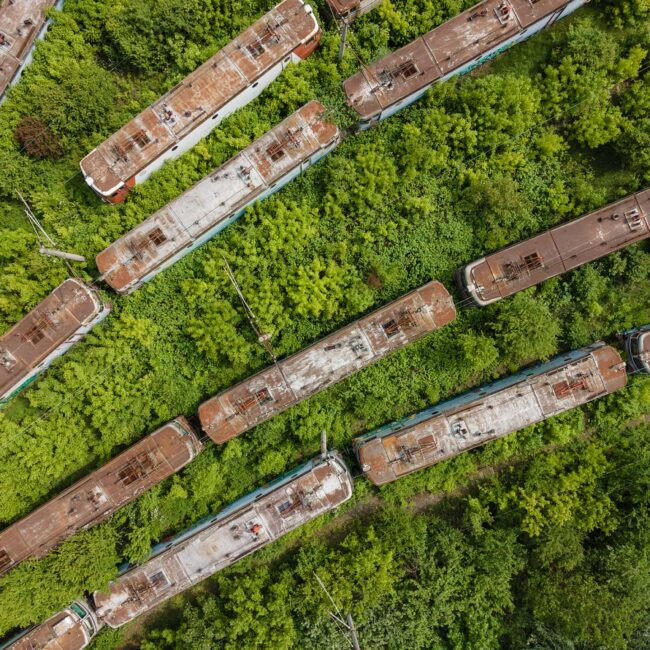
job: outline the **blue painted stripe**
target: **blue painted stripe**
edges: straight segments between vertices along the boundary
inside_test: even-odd
[[[471,390],[453,398],[401,419],[371,431],[355,439],[355,447],[374,438],[382,438],[396,432],[419,424],[432,418],[460,409],[486,397],[543,374],[590,355],[593,351],[606,346],[601,341],[586,347],[557,356],[547,362],[533,366],[514,375],[511,375],[476,389]]]
[[[159,555],[168,549],[186,540],[216,523],[226,518],[235,512],[246,507],[290,482],[312,470],[315,462],[311,460],[297,467],[274,479],[270,482],[227,506],[216,514],[210,514],[196,522],[193,526],[166,541],[153,546],[147,561]],[[126,563],[120,566],[118,570],[122,574],[138,565]]]

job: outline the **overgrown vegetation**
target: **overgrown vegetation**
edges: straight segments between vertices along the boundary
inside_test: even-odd
[[[224,254],[279,354],[286,355],[367,310],[435,277],[450,287],[452,270],[485,253],[649,185],[648,6],[643,0],[594,4],[472,75],[437,87],[425,99],[370,132],[347,139],[333,154],[209,243],[127,298],[112,297],[114,313],[0,414],[0,519],[9,523],[178,413],[192,414],[202,400],[267,364],[221,267]],[[176,618],[160,620],[144,641],[151,647],[343,647],[309,578],[316,567],[343,605],[353,607],[368,647],[638,648],[648,643],[647,426],[623,426],[646,416],[650,402],[646,382],[640,379],[621,394],[402,480],[376,493],[364,482],[357,485],[351,516],[378,493],[380,509],[329,536],[326,517],[205,584],[202,596],[177,599]],[[92,260],[97,252],[308,100],[319,98],[344,127],[353,121],[340,90],[340,82],[359,68],[352,51],[337,65],[338,34],[329,26],[311,59],[286,71],[260,98],[221,124],[210,137],[136,189],[122,207],[100,205],[77,171],[81,157],[270,7],[272,1],[68,0],[23,78],[0,109],[0,236],[0,329],[10,326],[66,276],[61,262],[41,257],[15,197],[20,189],[57,243]],[[180,474],[151,491],[98,528],[78,535],[43,560],[25,563],[0,581],[0,629],[39,621],[84,591],[103,587],[121,560],[144,558],[152,542],[193,522],[317,451],[320,430],[328,430],[331,445],[345,449],[356,434],[533,361],[649,320],[648,247],[637,246],[483,310],[461,311],[457,322],[220,448],[210,448]],[[350,39],[355,53],[369,60],[414,38],[468,5],[457,0],[389,3],[355,23]],[[508,466],[494,478],[415,516],[404,506],[416,494],[460,489],[481,466]],[[56,154],[41,156],[15,138],[25,120],[51,134]],[[97,647],[119,646],[121,633],[101,634]],[[90,279],[96,272],[90,260],[80,271]]]

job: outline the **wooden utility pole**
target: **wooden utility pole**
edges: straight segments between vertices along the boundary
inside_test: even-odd
[[[321,433],[321,437],[320,441],[321,447],[321,456],[323,460],[325,460],[327,456],[327,434],[325,430],[324,429]]]
[[[344,55],[346,45],[347,35],[349,25],[346,19],[341,20],[341,26],[340,30],[341,40],[338,56],[338,60],[341,61]]]
[[[24,212],[34,231],[39,244],[39,252],[44,255],[74,261],[83,262],[87,261],[85,257],[77,254],[59,250],[55,248],[56,244],[42,226],[25,199],[18,190],[17,194],[24,206]],[[54,248],[48,248],[45,244],[48,244]]]
[[[258,325],[257,317],[249,306],[237,281],[232,270],[225,257],[223,255],[224,267],[227,275],[233,285],[244,308],[247,317],[251,326],[258,337],[258,341],[264,348],[271,357],[274,363],[277,363],[277,357],[271,343],[271,334],[263,332]]]
[[[332,597],[326,588],[323,582],[315,571],[314,576],[317,582],[330,601],[336,613],[329,611],[328,613],[333,620],[345,629],[349,633],[351,646],[354,650],[361,650],[353,618],[351,613],[348,613],[344,620],[343,616]]]

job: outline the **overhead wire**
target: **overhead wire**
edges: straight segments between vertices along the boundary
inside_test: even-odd
[[[559,121],[559,117],[547,118],[515,135],[509,136],[502,142],[488,148],[463,162],[464,165],[468,165],[508,142],[517,140],[529,133],[550,123]],[[16,433],[13,437],[3,440],[5,444],[24,432],[30,429],[37,423],[69,401],[69,399],[64,398],[57,404],[51,407],[28,425]],[[649,64],[639,69],[638,73],[616,83],[611,88],[618,86],[628,81],[635,79],[641,74],[650,68]],[[586,98],[578,102],[573,103],[559,114],[561,117],[565,115],[574,108],[592,100],[592,98]],[[473,301],[470,297],[460,301],[456,301],[456,305],[462,308]],[[98,288],[98,284],[101,280],[101,276],[85,283],[89,286]],[[433,178],[439,179],[450,173],[455,172],[451,168],[442,172]],[[113,368],[120,360],[118,359],[107,367],[106,371]],[[73,394],[73,396],[88,386],[88,384],[79,387]],[[359,53],[354,53],[364,66],[366,65]],[[80,173],[80,171],[70,177],[66,183]],[[6,445],[0,444],[0,451]],[[337,24],[336,17],[332,14],[334,19]],[[103,372],[98,376],[103,376]]]

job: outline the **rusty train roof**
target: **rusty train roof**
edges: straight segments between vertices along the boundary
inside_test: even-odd
[[[97,632],[98,624],[92,613],[87,611],[85,606],[74,603],[69,607],[53,615],[43,623],[33,628],[20,636],[6,647],[11,650],[82,650],[88,646]]]
[[[185,418],[177,418],[157,430],[94,472],[79,481],[22,519],[0,532],[0,576],[28,557],[42,557],[57,545],[80,530],[88,528],[104,520],[117,509],[135,499],[138,495],[182,468],[200,452],[202,445]]]
[[[57,0],[2,0],[0,7],[0,97],[4,93],[23,64],[46,21],[46,12],[56,4]]]
[[[627,377],[624,363],[615,349],[600,342],[587,347],[559,356],[546,363],[521,372],[432,407],[398,422],[387,425],[358,438],[354,443],[362,469],[371,482],[380,485],[397,479],[416,470],[429,466],[490,441],[521,429],[620,389],[626,385]]]
[[[95,592],[94,600],[98,617],[112,627],[119,627],[166,600],[322,514],[328,512],[350,498],[353,486],[351,474],[337,453],[333,452],[324,460],[311,461],[270,485],[251,494],[215,516],[207,519],[177,538],[162,546],[160,553],[141,566],[134,568],[110,585],[107,593]]]
[[[321,340],[206,401],[199,407],[199,415],[203,429],[215,442],[222,443],[281,412],[300,401],[319,392],[377,360],[454,320],[456,313],[452,298],[441,283],[433,281],[335,332]]]
[[[469,264],[461,271],[464,287],[480,305],[485,305],[539,283],[544,280],[575,268],[644,239],[650,236],[650,189],[646,189],[572,221],[560,225],[548,231]]]
[[[100,193],[107,195],[134,176],[204,122],[211,118],[226,104],[245,89],[256,82],[267,71],[290,54],[319,30],[311,8],[301,0],[284,0],[154,103],[101,144],[80,162],[83,174]]]
[[[128,290],[131,285],[151,272],[219,223],[227,219],[300,164],[339,137],[338,127],[322,118],[324,106],[316,101],[311,101],[189,189],[104,250],[96,258],[97,265],[106,282],[119,292]]]
[[[74,333],[90,321],[102,311],[103,306],[97,293],[85,284],[75,279],[68,279],[52,291],[46,298],[0,338],[0,398],[7,394]]]
[[[343,87],[348,99],[348,104],[365,120],[379,114],[386,108],[440,79],[451,72],[495,47],[544,17],[569,4],[569,0],[539,0],[533,3],[528,0],[505,0],[511,8],[506,17],[500,9],[504,0],[486,0],[469,9],[396,51],[368,66],[344,82]]]

